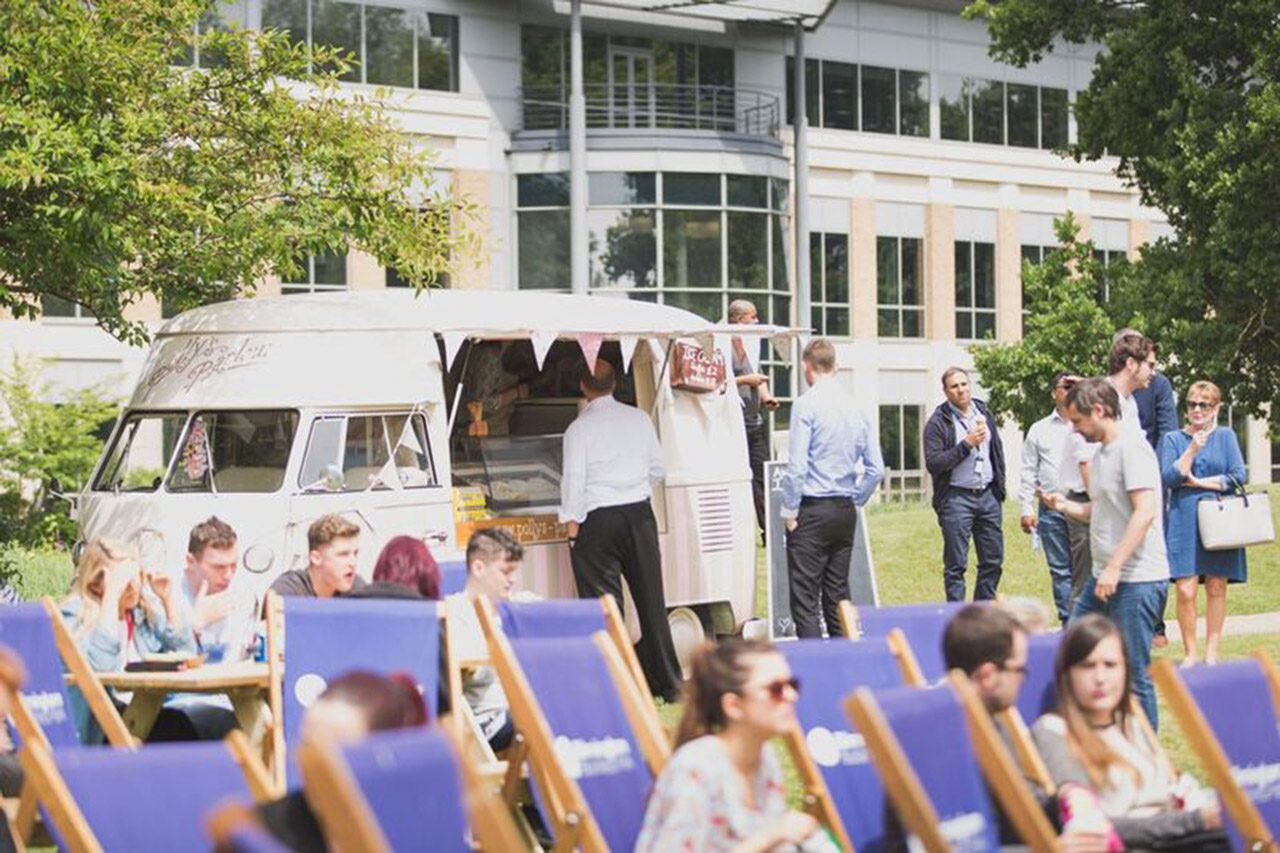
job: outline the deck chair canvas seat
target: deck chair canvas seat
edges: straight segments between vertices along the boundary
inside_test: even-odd
[[[457,753],[445,730],[431,726],[374,733],[359,744],[338,748],[315,743],[303,744],[301,759],[308,791],[331,843],[349,852],[428,849],[439,851],[469,851],[472,831],[486,850],[515,849],[520,843],[508,816],[496,806],[497,796],[482,794],[468,768],[458,760]]]
[[[420,688],[431,718],[437,716],[440,669],[440,605],[431,601],[373,599],[329,599],[290,597],[275,599],[283,612],[283,638],[279,637],[269,621],[269,663],[278,670],[273,673],[273,706],[280,705],[284,728],[277,727],[273,732],[277,755],[291,754],[301,736],[301,721],[306,708],[319,696],[331,680],[356,669],[385,674],[401,672],[411,675]],[[283,782],[286,762],[277,760],[277,782]],[[282,659],[284,672],[278,671]]]
[[[897,636],[891,637],[896,628],[906,640],[919,667],[920,683],[934,684],[946,676],[946,668],[942,650],[942,639],[947,623],[966,604],[962,602],[938,603],[855,608],[855,616],[859,639],[879,638],[897,642]],[[901,656],[904,650],[896,649]]]
[[[671,753],[652,704],[644,701],[612,639],[603,632],[585,638],[509,639],[497,627],[494,609],[483,606],[478,609],[490,641],[491,656],[509,701],[515,726],[527,740],[532,769],[544,815],[548,816],[557,849],[580,846],[588,852],[632,849],[641,828],[647,796],[654,780]]]
[[[9,647],[23,660],[29,678],[12,713],[19,740],[35,739],[54,750],[81,747],[74,719],[72,697],[63,672],[70,671],[82,698],[113,746],[130,748],[136,745],[108,694],[94,676],[53,603],[48,601],[42,603],[27,603],[0,608],[0,643]]]
[[[467,577],[467,564],[464,560],[442,562],[438,564],[441,577],[441,586],[440,595],[442,599],[450,595],[463,591],[466,585]]]
[[[1042,715],[1056,709],[1056,695],[1054,681],[1054,663],[1063,634],[1059,632],[1028,634],[1027,665],[1016,705],[1024,721],[1030,726]]]
[[[1153,666],[1153,676],[1206,771],[1210,783],[1219,791],[1228,819],[1224,822],[1234,849],[1273,849],[1280,832],[1280,734],[1277,711],[1280,685],[1274,677],[1274,668],[1265,654],[1259,653],[1258,658],[1178,669],[1166,659]],[[1251,846],[1260,840],[1262,848]]]
[[[1004,748],[989,715],[964,675],[955,671],[945,684],[925,689],[895,688],[879,691],[860,688],[847,704],[847,709],[867,741],[867,745],[888,794],[907,831],[917,836],[928,850],[996,851],[999,847],[999,828],[991,794],[995,795],[1020,837],[1035,851],[1055,848],[1053,829],[1023,780],[1014,760]]]
[[[903,685],[903,677],[895,656],[885,642],[874,640],[861,641],[835,640],[802,640],[778,645],[802,686],[796,712],[799,727],[787,736],[788,746],[809,795],[816,797],[820,820],[841,840],[842,846],[860,850],[873,849],[884,833],[885,792],[871,763],[862,736],[853,728],[842,704],[847,694],[858,686],[879,689]]]
[[[61,750],[56,756],[39,744],[32,744],[22,753],[22,761],[63,847],[75,850],[197,850],[209,848],[204,821],[217,805],[229,799],[250,800],[252,791],[229,744],[221,742],[151,745],[139,751],[100,749]]]

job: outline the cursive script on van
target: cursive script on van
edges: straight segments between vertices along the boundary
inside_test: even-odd
[[[254,340],[249,337],[226,339],[220,337],[205,336],[193,338],[185,342],[172,357],[156,367],[145,380],[145,386],[148,392],[164,381],[174,381],[181,385],[183,391],[189,391],[203,382],[233,370],[257,365],[266,360],[271,352],[271,344]]]

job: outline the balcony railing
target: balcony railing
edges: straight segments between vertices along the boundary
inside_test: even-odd
[[[587,129],[673,129],[700,130],[751,135],[777,136],[780,121],[779,98],[769,94],[735,87],[702,85],[652,84],[600,85],[585,86]],[[551,87],[527,87],[521,90],[524,130],[559,130],[568,128],[569,107],[567,89]]]

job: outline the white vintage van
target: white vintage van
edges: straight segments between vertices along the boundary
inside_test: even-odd
[[[754,614],[756,533],[740,407],[731,383],[702,394],[673,384],[670,356],[679,341],[717,348],[728,360],[729,330],[683,310],[636,301],[527,292],[385,291],[239,300],[196,309],[171,320],[159,331],[131,398],[88,485],[76,502],[82,537],[110,536],[138,542],[145,563],[179,572],[191,526],[215,513],[234,526],[240,536],[243,578],[262,593],[279,572],[306,565],[306,528],[323,513],[340,512],[362,526],[360,572],[367,576],[384,542],[401,533],[421,537],[440,560],[458,558],[472,530],[501,524],[527,546],[522,585],[544,596],[572,596],[574,588],[564,530],[557,522],[562,433],[580,408],[574,373],[586,353],[597,349],[631,364],[618,397],[651,412],[664,449],[667,478],[653,500],[661,532],[666,598],[683,642],[713,626],[723,634],[737,629]],[[777,335],[784,330],[755,326],[752,335]]]

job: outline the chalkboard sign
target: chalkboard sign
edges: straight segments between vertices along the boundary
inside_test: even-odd
[[[786,471],[786,462],[766,462],[765,467],[766,564],[768,573],[768,616],[771,640],[794,639],[796,635],[795,625],[791,615],[785,539],[785,526],[781,515],[782,489]],[[872,555],[869,543],[866,514],[859,507],[849,573],[850,600],[857,606],[877,606],[879,602]],[[828,633],[838,632],[838,626],[834,626]]]

